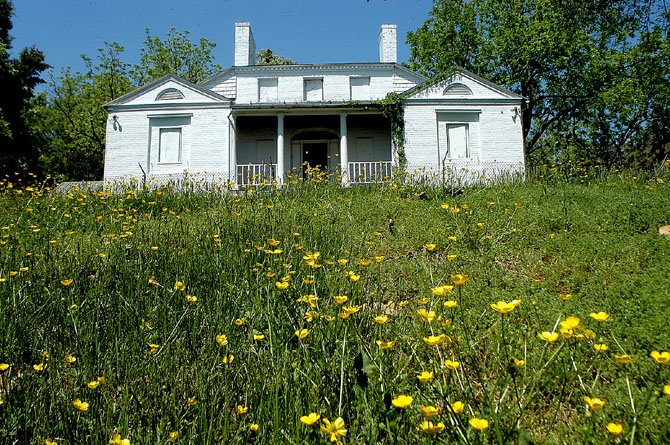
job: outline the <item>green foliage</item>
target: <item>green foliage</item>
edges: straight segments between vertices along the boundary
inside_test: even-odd
[[[331,420],[341,416],[348,431],[344,443],[603,443],[616,440],[604,429],[610,421],[624,424],[624,442],[664,443],[670,398],[663,395],[663,385],[670,383],[670,364],[660,365],[648,356],[651,350],[668,350],[670,331],[663,308],[670,295],[666,284],[670,271],[670,242],[657,233],[657,226],[669,223],[668,171],[658,175],[617,173],[598,177],[564,176],[550,169],[525,182],[466,188],[461,195],[445,197],[440,190],[389,184],[345,189],[313,181],[280,190],[228,194],[129,189],[114,195],[76,191],[54,193],[37,186],[0,182],[0,313],[12,315],[0,324],[0,362],[10,365],[0,372],[0,436],[11,442],[108,443],[116,431],[136,445],[168,442],[170,432],[179,432],[178,443],[326,443],[329,437],[298,420],[313,411]],[[552,345],[539,340],[537,332],[557,330],[567,316],[579,316],[583,339],[561,337]],[[433,405],[441,410],[431,421],[446,423],[445,430],[432,436],[422,431],[419,405]],[[469,274],[464,286],[436,297],[431,289],[452,283],[451,273]],[[492,302],[522,300],[513,311],[502,316],[491,308]],[[395,409],[390,402],[402,393],[415,399],[406,409]],[[467,425],[471,417],[488,419],[490,428],[479,432]],[[587,409],[584,396],[604,398],[603,409]],[[446,335],[442,346],[428,346],[423,337]],[[416,378],[421,371],[434,371],[434,379],[421,385]],[[71,403],[77,398],[90,404],[86,412],[78,412]],[[595,322],[590,312],[608,312],[609,322]],[[435,311],[435,319],[428,324],[417,311]],[[633,359],[623,366],[614,357],[625,352]],[[457,415],[448,406],[458,400],[466,405]],[[375,340],[396,341],[390,349],[380,349]],[[446,359],[460,362],[455,372],[444,368]],[[358,311],[343,319],[344,306],[358,306]],[[388,314],[390,322],[377,325],[374,316]],[[304,327],[310,332],[301,342],[294,332]],[[335,295],[349,296],[342,307],[332,299]],[[608,344],[608,352],[596,352],[594,344]],[[106,381],[94,389],[87,385],[101,377]],[[458,301],[456,309],[443,306],[446,300]],[[276,286],[284,279],[289,282],[286,291]],[[394,215],[394,230],[388,227],[388,215]],[[260,425],[257,433],[248,430],[251,422]],[[248,407],[247,414],[237,413],[236,406]],[[175,288],[176,281],[185,283],[184,292]],[[352,282],[349,270],[361,277]],[[318,312],[310,322],[306,312]]]
[[[499,0],[437,0],[425,25],[407,35],[411,50],[410,67],[428,75],[443,74],[454,64],[460,65],[509,88],[526,98],[527,102],[522,114],[526,153],[532,161],[578,156],[606,166],[636,162],[644,166],[660,160],[668,153],[667,115],[670,78],[668,41],[669,17],[658,1],[641,2],[621,0],[611,2],[589,1],[528,0],[513,2]]]
[[[38,85],[43,82],[39,75],[49,66],[44,62],[44,54],[34,47],[22,49],[18,58],[11,58],[8,53],[11,46],[11,36],[13,4],[10,0],[0,0],[0,81],[3,91],[0,95],[0,175],[17,173],[25,175],[35,166],[38,155],[34,133],[30,127],[34,89]]]
[[[135,85],[139,86],[168,74],[173,74],[195,83],[201,82],[221,70],[221,67],[213,62],[213,51],[216,44],[202,37],[196,44],[189,39],[190,31],[181,32],[173,28],[167,32],[167,37],[164,41],[158,36],[151,36],[149,29],[145,29],[146,35],[143,49],[141,51],[140,63],[130,70]]]
[[[271,49],[261,49],[256,55],[256,65],[292,65],[296,63],[293,60],[279,55],[274,54]]]
[[[404,98],[399,93],[391,92],[381,101],[383,115],[391,121],[391,136],[393,145],[396,151],[397,158],[400,171],[405,171],[407,164],[406,155],[404,145],[404,112],[402,100]]]

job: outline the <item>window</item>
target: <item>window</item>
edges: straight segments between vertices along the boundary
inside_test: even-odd
[[[259,78],[258,81],[258,98],[259,102],[278,102],[278,78]]]
[[[350,82],[351,100],[370,100],[370,77],[351,77]]]
[[[323,101],[323,79],[304,79],[304,101]]]
[[[177,100],[185,98],[182,92],[174,88],[167,88],[159,93],[156,98],[156,101]]]
[[[182,132],[181,128],[162,128],[160,131],[159,154],[159,163],[181,163],[181,158]]]
[[[473,95],[472,91],[466,85],[459,83],[454,83],[445,88],[443,95],[447,96],[452,95]]]
[[[446,124],[447,148],[447,157],[453,159],[461,159],[469,157],[468,148],[468,124],[448,124]]]

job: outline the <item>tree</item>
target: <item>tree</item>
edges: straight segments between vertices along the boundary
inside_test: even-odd
[[[221,66],[213,63],[213,51],[216,44],[204,38],[200,39],[197,44],[190,40],[188,31],[180,32],[173,28],[167,33],[167,39],[162,41],[160,37],[151,35],[149,29],[145,29],[146,35],[143,49],[141,51],[140,63],[131,69],[131,74],[135,85],[139,86],[168,74],[177,75],[195,83],[201,82],[221,70]]]
[[[44,62],[44,54],[34,47],[26,48],[21,51],[18,58],[11,58],[9,54],[12,39],[10,33],[12,26],[11,18],[13,11],[13,3],[9,0],[0,0],[0,83],[4,91],[0,95],[0,174],[19,173],[25,173],[33,168],[36,162],[38,153],[33,134],[28,124],[34,90],[37,85],[43,82],[39,75],[49,66]]]
[[[612,146],[624,147],[636,138],[632,136],[648,118],[644,98],[657,97],[665,87],[659,86],[660,81],[667,83],[668,71],[659,65],[660,53],[652,54],[646,36],[660,32],[661,24],[650,16],[658,1],[616,0],[607,1],[595,0],[436,0],[428,19],[417,31],[409,33],[407,39],[411,47],[410,67],[428,75],[450,75],[455,63],[507,87],[527,98],[522,120],[526,156],[554,157],[567,147],[588,141],[588,150],[610,150]],[[642,78],[650,70],[654,71],[653,81],[649,82]],[[630,91],[643,84],[647,90],[641,93]],[[641,63],[635,59],[642,54],[646,56]]]
[[[293,60],[279,55],[274,54],[271,49],[261,49],[256,55],[257,61],[257,65],[292,65],[296,63]]]

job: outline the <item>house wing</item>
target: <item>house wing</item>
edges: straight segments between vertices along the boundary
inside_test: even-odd
[[[433,79],[423,83],[405,92],[405,99],[446,99],[450,98],[459,99],[512,99],[521,100],[523,97],[503,87],[485,79],[469,71],[459,67],[454,74],[445,79]]]
[[[157,104],[202,104],[229,103],[230,99],[219,94],[215,93],[193,83],[174,75],[166,75],[108,103],[103,107],[105,108]]]

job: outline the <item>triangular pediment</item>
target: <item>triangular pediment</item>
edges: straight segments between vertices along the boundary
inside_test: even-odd
[[[177,76],[171,75],[166,75],[108,103],[105,107],[146,105],[177,104],[205,104],[226,103],[230,102],[230,99],[199,86]]]
[[[448,78],[440,80],[430,80],[406,92],[405,99],[457,99],[461,100],[472,99],[480,100],[483,99],[522,99],[521,96],[501,86],[497,85],[466,70],[461,68],[457,68],[456,72]]]

